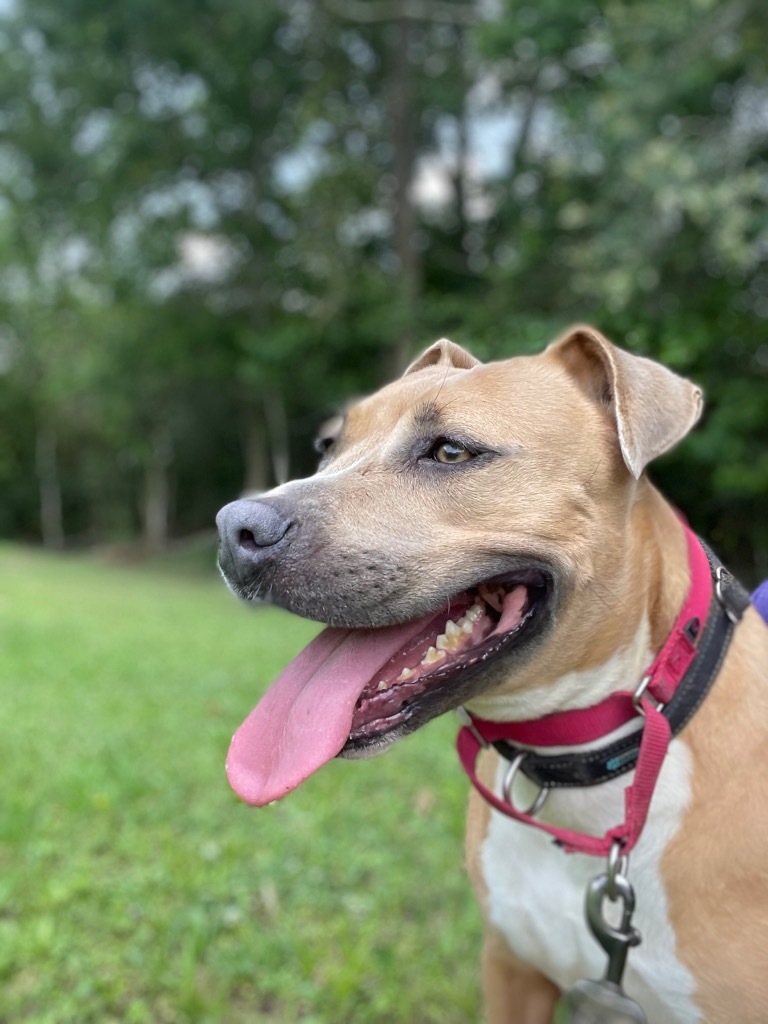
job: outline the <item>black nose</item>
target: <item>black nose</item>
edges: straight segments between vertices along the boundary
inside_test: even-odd
[[[291,525],[292,520],[284,516],[272,505],[261,501],[244,499],[235,501],[223,507],[217,515],[216,520],[222,544],[222,552],[227,558],[235,560],[240,559],[250,562],[256,561],[283,538]]]

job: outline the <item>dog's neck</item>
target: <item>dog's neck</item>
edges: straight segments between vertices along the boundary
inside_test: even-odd
[[[606,544],[605,564],[595,566],[594,576],[576,589],[560,619],[558,652],[534,657],[529,665],[506,684],[467,702],[467,707],[475,716],[495,721],[532,720],[554,712],[594,706],[615,691],[635,688],[669,633],[685,597],[689,582],[686,542],[681,524],[674,510],[646,480],[642,480],[627,516],[628,522],[619,546]]]

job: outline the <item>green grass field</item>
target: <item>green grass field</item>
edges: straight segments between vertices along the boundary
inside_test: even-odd
[[[0,763],[3,791],[0,806],[0,1021],[4,1024],[145,1024],[271,1022],[466,1022],[478,1020],[477,965],[480,925],[462,866],[463,817],[467,786],[452,750],[456,724],[446,717],[372,762],[332,762],[282,803],[260,810],[248,809],[229,792],[223,769],[229,737],[277,671],[311,636],[317,627],[271,609],[240,607],[218,580],[111,567],[80,557],[54,557],[0,545]]]

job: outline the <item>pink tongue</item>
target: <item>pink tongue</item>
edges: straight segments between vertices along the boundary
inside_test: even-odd
[[[289,664],[234,735],[227,758],[226,771],[231,788],[247,803],[259,806],[284,796],[320,767],[339,753],[348,737],[358,696],[377,670],[436,617],[431,615],[414,622],[371,630],[327,628]]]

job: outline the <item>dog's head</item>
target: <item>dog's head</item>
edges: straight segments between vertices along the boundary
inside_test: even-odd
[[[606,551],[614,554],[645,465],[686,435],[702,408],[700,390],[654,362],[620,351],[590,328],[577,328],[538,355],[483,365],[449,340],[436,343],[409,367],[403,378],[358,403],[320,434],[321,463],[315,476],[284,485],[254,501],[240,500],[219,512],[221,572],[234,592],[246,600],[262,597],[331,626],[286,671],[236,736],[229,762],[231,780],[243,797],[257,804],[284,794],[332,755],[358,756],[379,748],[481,692],[522,679],[554,637],[586,630],[593,611],[578,604],[591,584],[607,575]]]

